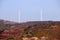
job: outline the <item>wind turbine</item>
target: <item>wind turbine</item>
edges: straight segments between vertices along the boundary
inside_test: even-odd
[[[22,12],[18,11],[18,21],[20,24],[21,20],[21,13]]]
[[[42,11],[42,10],[40,10],[40,20],[43,21],[42,14],[43,16]]]

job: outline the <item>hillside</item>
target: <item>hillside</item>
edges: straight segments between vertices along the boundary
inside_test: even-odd
[[[0,20],[0,39],[4,39],[2,40],[8,39],[12,39],[10,38],[11,36],[13,40],[17,40],[16,39],[20,40],[24,35],[27,36],[29,34],[31,34],[31,36],[42,37],[43,36],[47,36],[49,40],[53,40],[56,39],[60,40],[60,21],[33,21],[21,23],[13,22],[4,20]]]

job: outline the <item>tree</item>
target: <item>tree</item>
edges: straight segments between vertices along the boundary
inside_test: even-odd
[[[3,32],[5,31],[0,29],[0,34]]]

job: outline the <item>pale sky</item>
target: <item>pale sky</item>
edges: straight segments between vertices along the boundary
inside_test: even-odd
[[[19,20],[18,12],[19,13],[20,11],[20,20],[21,22],[32,21],[40,21],[41,20],[40,11],[42,11],[42,20],[47,20],[58,21],[59,20],[60,22],[60,0],[0,0],[0,19],[8,20],[18,22]]]

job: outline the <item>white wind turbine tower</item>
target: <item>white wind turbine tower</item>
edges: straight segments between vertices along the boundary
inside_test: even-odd
[[[42,18],[43,13],[42,15],[42,10],[40,10],[40,20],[43,21],[43,16]]]
[[[18,11],[18,21],[20,24],[21,20],[21,13],[22,12]]]

